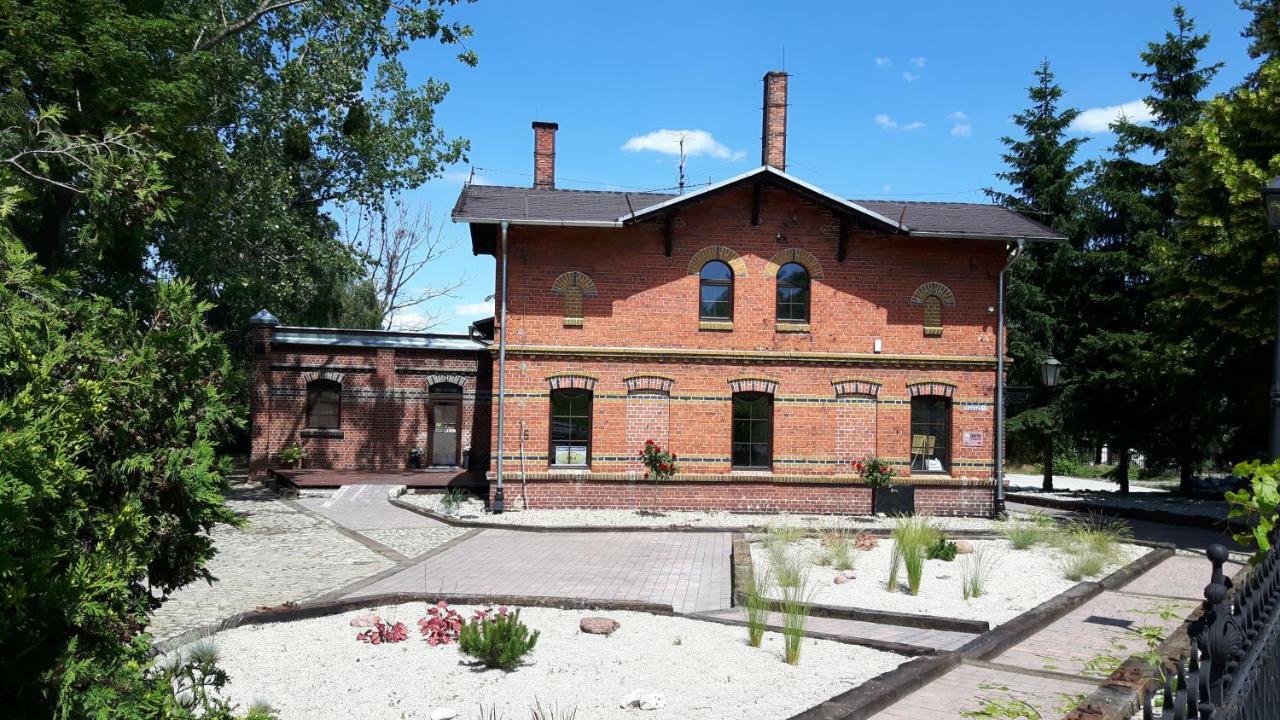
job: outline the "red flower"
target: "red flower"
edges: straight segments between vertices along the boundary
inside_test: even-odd
[[[645,442],[646,446],[654,446],[655,444],[654,440],[650,439]]]
[[[677,458],[677,456],[673,453],[672,452],[671,457],[672,461],[675,461]]]
[[[647,479],[646,480],[650,477],[650,474],[647,472],[645,473],[644,474],[643,479]]]

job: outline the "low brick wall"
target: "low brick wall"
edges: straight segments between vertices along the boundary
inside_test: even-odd
[[[869,515],[872,511],[871,489],[864,485],[845,482],[823,482],[814,478],[769,480],[679,480],[662,482],[656,488],[652,482],[593,478],[581,476],[556,477],[538,474],[522,481],[517,477],[506,479],[506,500],[509,504],[526,495],[531,509],[616,509],[649,508],[672,511],[785,512],[789,513]],[[916,485],[915,504],[917,512],[940,516],[991,516],[993,512],[993,486],[988,483],[957,482],[946,485]],[[496,490],[496,481],[489,484],[490,503]]]

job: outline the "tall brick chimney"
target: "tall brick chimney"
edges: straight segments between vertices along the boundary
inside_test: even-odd
[[[553,189],[555,185],[555,134],[558,129],[558,123],[535,121],[531,124],[534,130],[534,189]]]
[[[764,91],[762,145],[762,164],[771,166],[785,172],[786,160],[787,106],[787,94],[788,74],[780,71],[769,71],[763,78]]]

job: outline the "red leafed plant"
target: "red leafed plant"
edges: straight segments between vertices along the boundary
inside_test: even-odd
[[[476,622],[490,619],[491,614],[500,617],[506,617],[508,614],[508,607],[502,606],[495,612],[491,606],[482,610],[480,609],[475,610],[470,622]]]
[[[865,531],[860,531],[853,538],[855,548],[860,551],[864,551],[874,549],[878,544],[878,538]]]
[[[375,625],[357,635],[358,640],[376,645],[384,643],[397,643],[408,639],[407,627],[400,621],[393,624],[378,621]]]
[[[420,631],[430,646],[434,646],[456,642],[464,622],[462,617],[443,600],[427,609],[427,616],[418,620]]]

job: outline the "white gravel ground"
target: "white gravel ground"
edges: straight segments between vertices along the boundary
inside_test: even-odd
[[[535,701],[566,711],[575,707],[583,720],[653,719],[708,720],[749,716],[755,720],[782,719],[837,695],[908,660],[903,656],[822,640],[806,639],[799,666],[788,666],[783,660],[779,634],[767,632],[763,648],[748,647],[745,628],[632,612],[575,611],[539,608],[522,608],[521,619],[542,633],[526,664],[512,672],[473,669],[455,645],[430,647],[420,637],[415,621],[426,612],[424,603],[414,603],[279,624],[247,626],[219,633],[211,638],[231,679],[225,695],[242,707],[261,699],[279,710],[282,720],[337,718],[386,719],[429,718],[434,710],[447,706],[457,710],[459,720],[477,719],[479,702],[509,720],[527,718]],[[374,646],[356,641],[349,619],[371,612],[407,624],[411,639],[398,644]],[[577,630],[581,617],[600,614],[617,620],[621,627],[611,636],[585,635]],[[666,707],[655,711],[619,708],[620,700],[636,691],[662,693]],[[466,618],[473,608],[458,607]]]
[[[965,600],[962,593],[961,566],[965,556],[959,554],[954,561],[926,560],[919,595],[907,594],[905,569],[899,572],[900,591],[889,592],[886,587],[893,540],[881,539],[876,549],[856,553],[855,579],[843,584],[834,584],[836,573],[833,567],[819,565],[811,561],[818,556],[819,542],[813,538],[793,543],[792,551],[798,557],[809,558],[807,590],[812,590],[814,603],[917,614],[988,621],[992,627],[1007,621],[1077,584],[1064,578],[1059,565],[1060,553],[1041,545],[1025,550],[1013,550],[1006,540],[970,540],[976,549],[986,546],[997,558],[982,597]],[[1119,547],[1122,559],[1105,567],[1102,577],[1149,551],[1146,547],[1122,543]],[[752,559],[757,571],[770,569],[769,555],[761,542],[753,542]],[[778,598],[776,586],[769,594]]]
[[[664,511],[657,517],[634,510],[540,509],[524,510],[510,509],[499,515],[487,513],[481,500],[471,498],[453,511],[452,515],[473,521],[498,525],[535,525],[549,527],[584,526],[623,527],[699,527],[789,526],[821,529],[834,527],[862,529],[893,527],[892,518],[874,516],[736,513],[717,511],[700,512]],[[934,521],[939,528],[957,530],[994,530],[996,523],[991,519],[967,517],[938,517]],[[400,496],[400,500],[445,515],[442,493],[427,494],[407,494]]]

